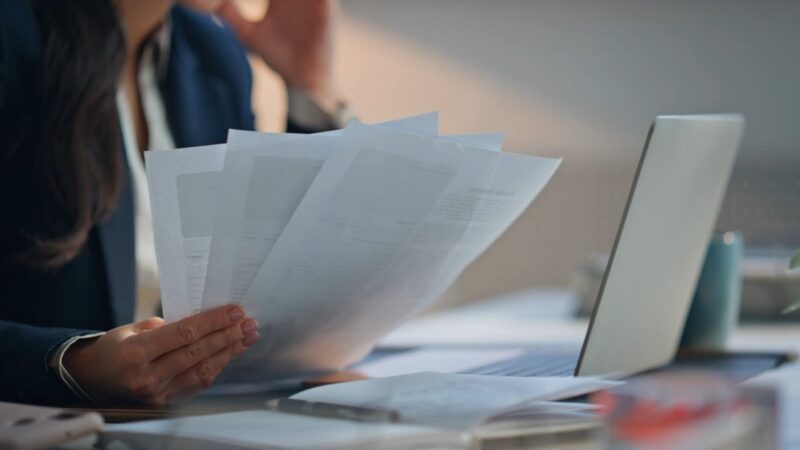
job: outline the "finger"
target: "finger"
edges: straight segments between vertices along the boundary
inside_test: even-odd
[[[253,319],[246,319],[240,323],[210,334],[195,342],[163,355],[154,361],[151,368],[161,383],[165,384],[181,373],[211,356],[225,349],[243,341],[246,337],[253,335],[258,336],[258,322]]]
[[[192,396],[211,386],[216,378],[232,359],[246,350],[246,344],[242,341],[219,352],[181,373],[170,382],[165,389],[165,394],[169,402],[171,402]]]
[[[216,12],[218,15],[229,23],[241,41],[247,43],[254,34],[257,24],[246,19],[232,2],[225,1]]]
[[[207,335],[237,323],[245,317],[245,310],[240,306],[225,306],[202,312],[173,323],[167,324],[153,330],[134,336],[144,348],[146,355],[150,361],[184,346],[194,343]]]

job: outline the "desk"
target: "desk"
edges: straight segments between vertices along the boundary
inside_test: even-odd
[[[482,345],[525,346],[559,343],[569,344],[581,343],[589,321],[584,318],[574,318],[573,314],[577,309],[577,302],[570,291],[561,289],[540,289],[521,292],[479,304],[465,306],[419,318],[403,326],[385,338],[380,346],[390,348],[424,345]],[[170,417],[242,410],[260,408],[267,399],[291,395],[292,390],[267,394],[218,397],[202,397],[175,408],[149,408],[142,410],[104,410],[109,421]],[[800,353],[800,324],[760,325],[745,325],[739,327],[732,339],[730,349],[740,351],[795,351]],[[91,448],[91,442],[86,440],[64,448],[85,449]],[[800,380],[800,364],[793,369]]]
[[[384,347],[411,347],[423,345],[490,345],[525,346],[556,343],[573,344],[583,342],[589,319],[573,316],[578,309],[578,299],[570,289],[530,289],[476,304],[464,306],[419,318],[402,326],[384,338],[380,345]],[[800,323],[760,324],[745,324],[739,326],[732,337],[729,347],[730,351],[779,351],[800,353]]]
[[[574,344],[582,342],[588,325],[588,318],[577,318],[573,315],[578,309],[578,298],[568,289],[534,289],[507,295],[497,299],[473,305],[468,305],[417,319],[399,328],[385,338],[380,345],[386,348],[438,345],[448,346],[505,345],[534,346],[539,343],[549,345],[556,343]],[[753,380],[779,389],[782,402],[779,409],[779,419],[783,424],[781,432],[782,448],[791,449],[800,448],[800,386],[800,361],[766,373]],[[735,352],[747,352],[751,351],[800,353],[800,323],[758,324],[743,323],[738,326],[730,340],[728,350]]]

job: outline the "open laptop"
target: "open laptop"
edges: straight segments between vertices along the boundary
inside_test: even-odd
[[[725,193],[743,132],[744,120],[741,115],[695,115],[691,116],[658,116],[650,128],[581,351],[570,354],[545,354],[534,352],[467,371],[466,373],[523,376],[568,375],[624,376],[667,364],[674,358],[711,234]]]

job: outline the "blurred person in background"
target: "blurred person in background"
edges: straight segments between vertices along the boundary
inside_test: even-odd
[[[135,311],[153,314],[159,309],[158,281],[142,151],[225,143],[228,128],[254,130],[251,96],[252,77],[245,50],[249,49],[282,77],[288,89],[289,111],[286,127],[288,132],[316,132],[341,127],[347,112],[335,88],[332,75],[333,40],[339,7],[335,0],[271,0],[266,15],[256,22],[245,19],[234,4],[217,0],[89,0],[72,1],[0,0],[0,232],[0,400],[35,403],[126,402],[166,404],[192,395],[210,385],[227,363],[260,338],[258,324],[236,305],[210,310],[168,325],[156,316],[133,323]]]

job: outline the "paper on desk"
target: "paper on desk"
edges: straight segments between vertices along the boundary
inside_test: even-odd
[[[210,146],[161,151],[147,151],[145,156],[153,223],[157,262],[159,269],[162,306],[165,319],[171,321],[193,314],[200,309],[216,206],[218,180],[224,163],[225,145]]]
[[[492,418],[524,407],[534,402],[558,400],[577,396],[618,385],[620,382],[590,378],[566,377],[517,377],[453,374],[424,372],[414,374],[328,385],[304,391],[291,397],[295,399],[395,410],[400,414],[402,423],[413,423],[461,429],[468,429]]]
[[[301,372],[336,370],[361,359],[384,334],[434,301],[474,259],[502,234],[540,192],[557,168],[561,160],[464,148],[460,145],[353,122],[342,135],[258,273],[243,301],[249,313],[270,326],[268,336],[249,349],[223,375],[226,381],[244,380],[248,377],[280,376]]]
[[[259,410],[207,415],[178,419],[160,420],[108,425],[99,438],[100,448],[116,448],[110,445],[115,442],[126,444],[126,448],[201,449],[217,450],[224,449],[399,449],[403,448],[452,449],[468,448],[468,437],[464,434],[420,426],[383,423],[369,423],[329,419]]]

